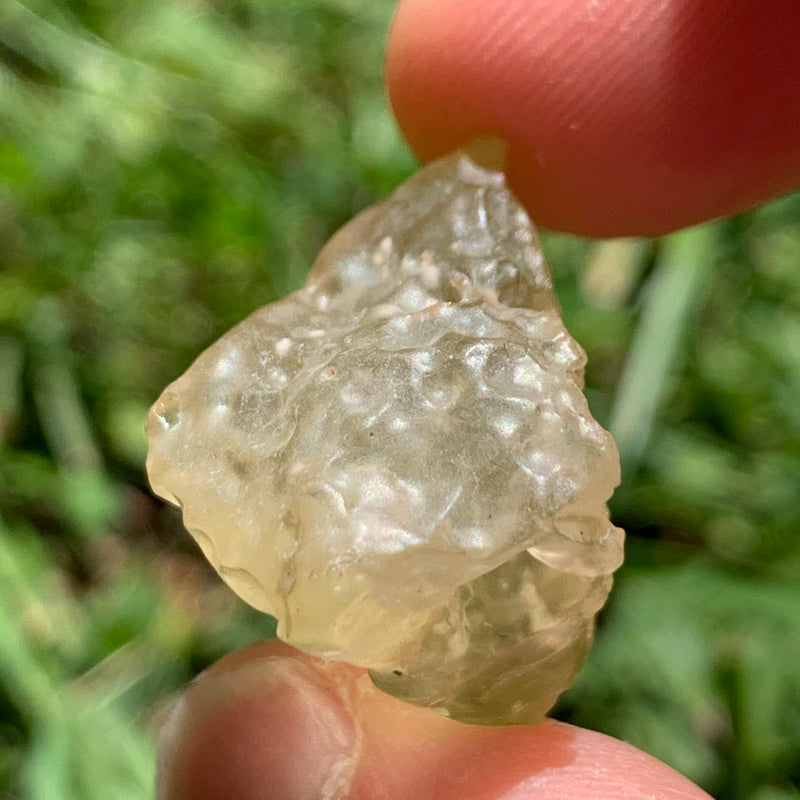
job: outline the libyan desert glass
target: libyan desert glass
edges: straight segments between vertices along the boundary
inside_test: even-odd
[[[252,314],[203,353],[188,371],[165,390],[150,413],[148,471],[155,492],[182,507],[185,524],[221,576],[246,602],[278,618],[278,636],[305,651],[369,668],[375,684],[391,694],[473,723],[516,723],[538,720],[573,679],[589,648],[594,622],[622,558],[622,531],[610,524],[605,505],[619,479],[618,455],[611,436],[592,418],[582,393],[584,353],[564,328],[546,265],[531,222],[505,185],[504,176],[459,153],[433,163],[400,187],[388,200],[367,210],[339,231],[322,251],[304,288]]]

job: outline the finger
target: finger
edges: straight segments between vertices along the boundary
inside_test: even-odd
[[[200,677],[188,690],[163,730],[159,763],[159,797],[163,800],[248,800],[333,798],[354,800],[432,798],[439,800],[556,800],[607,797],[636,800],[657,796],[663,800],[708,800],[708,796],[672,770],[638,750],[603,735],[549,721],[537,726],[484,727],[461,724],[386,696],[374,688],[365,672],[348,665],[318,661],[278,642],[268,642],[231,655]]]
[[[656,234],[746,208],[800,184],[800,17],[795,0],[511,0],[402,0],[391,32],[387,57],[387,81],[393,109],[411,146],[425,161],[467,143],[477,135],[498,134],[509,142],[508,172],[511,185],[537,221],[545,226],[590,235]]]

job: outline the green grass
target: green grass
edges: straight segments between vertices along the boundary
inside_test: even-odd
[[[192,675],[232,648],[273,633],[272,621],[242,606],[203,562],[175,513],[150,496],[144,476],[143,416],[156,395],[210,342],[249,311],[297,286],[324,240],[356,211],[386,194],[415,168],[389,117],[379,73],[391,4],[352,0],[245,0],[201,6],[170,0],[123,4],[100,0],[67,3],[8,0],[0,10],[0,653],[0,796],[11,798],[140,798],[152,793],[154,734],[169,704]],[[558,706],[559,716],[625,738],[673,764],[724,800],[789,800],[800,795],[800,197],[794,194],[748,215],[654,241],[592,243],[553,234],[544,237],[569,327],[589,352],[588,391],[595,413],[618,434],[625,461],[625,479],[613,502],[614,518],[630,532],[628,555],[584,673]]]

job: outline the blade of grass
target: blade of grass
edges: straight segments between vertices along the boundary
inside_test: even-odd
[[[598,307],[612,309],[621,307],[633,292],[651,256],[653,245],[652,240],[639,238],[622,238],[599,241],[593,245],[587,259],[585,267],[581,274],[580,284],[581,292],[588,301]]]
[[[0,445],[5,444],[17,422],[20,408],[22,404],[22,389],[21,380],[23,364],[23,352],[21,344],[17,339],[9,337],[0,337]]]
[[[0,673],[0,682],[8,688],[17,706],[28,719],[57,714],[61,707],[60,699],[46,668],[30,644],[19,622],[25,615],[25,602],[30,596],[20,564],[21,560],[0,519],[0,583],[3,587],[0,597]]]
[[[623,371],[614,401],[610,426],[618,444],[624,468],[632,472],[638,466],[649,440],[658,413],[666,399],[668,378],[681,359],[681,348],[692,321],[705,298],[720,236],[718,225],[712,223],[692,228],[665,237],[660,244],[655,269],[649,284],[645,303]]]

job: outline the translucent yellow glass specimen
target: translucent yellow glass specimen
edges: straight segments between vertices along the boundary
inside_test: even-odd
[[[388,200],[365,211],[336,234],[322,251],[304,288],[252,314],[201,355],[188,371],[165,390],[150,413],[148,470],[154,491],[182,507],[185,525],[223,578],[246,602],[278,618],[278,636],[309,653],[368,667],[377,686],[392,694],[472,723],[518,723],[538,720],[573,679],[589,648],[594,622],[622,558],[622,531],[610,524],[605,506],[620,475],[613,438],[592,418],[582,391],[585,355],[563,326],[546,265],[531,222],[505,185],[504,176],[459,153],[431,164],[398,189]]]

